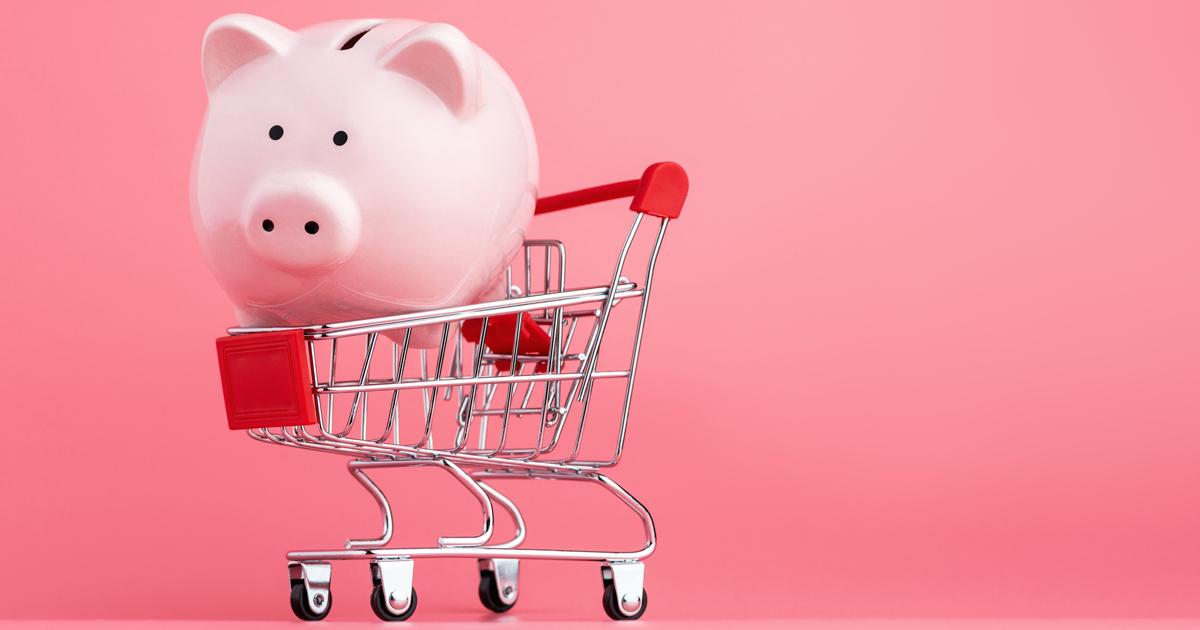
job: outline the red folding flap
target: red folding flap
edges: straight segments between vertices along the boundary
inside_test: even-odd
[[[511,354],[514,337],[516,333],[517,314],[507,314],[488,318],[488,327],[485,345],[492,354]],[[551,348],[551,339],[548,333],[535,322],[531,314],[526,312],[519,314],[523,317],[521,326],[518,353],[522,356],[549,356]],[[482,319],[473,319],[462,322],[462,336],[471,343],[478,343],[482,329]],[[503,371],[511,371],[511,360],[497,360],[497,367]],[[546,362],[538,362],[536,371],[544,373],[547,369]]]
[[[302,330],[289,330],[222,337],[215,340],[229,428],[233,430],[306,425],[316,424],[317,417],[312,394],[312,387],[307,348]]]

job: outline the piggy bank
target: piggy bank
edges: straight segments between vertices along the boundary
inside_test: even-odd
[[[398,314],[461,305],[503,294],[500,275],[521,245],[537,199],[538,161],[532,126],[519,93],[501,66],[452,26],[405,20],[351,20],[325,23],[294,32],[262,18],[232,14],[214,21],[205,34],[201,64],[209,103],[194,158],[192,180],[192,218],[198,241],[211,271],[234,304],[238,324],[244,327],[300,326]]]

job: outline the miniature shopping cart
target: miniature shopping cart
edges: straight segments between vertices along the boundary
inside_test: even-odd
[[[566,289],[565,247],[558,241],[525,241],[523,262],[507,270],[508,298],[499,301],[404,315],[296,328],[234,329],[217,341],[229,426],[266,443],[351,457],[347,468],[380,505],[384,529],[377,539],[346,541],[344,550],[288,552],[292,610],[303,620],[323,620],[331,609],[330,583],[333,560],[368,560],[374,585],[370,600],[373,612],[386,622],[407,620],[418,606],[413,576],[415,558],[476,558],[480,569],[479,597],[484,606],[497,613],[509,610],[517,601],[519,564],[522,559],[598,561],[604,583],[603,608],[612,619],[638,619],[647,609],[643,561],[656,547],[654,523],[647,509],[622,487],[600,472],[620,462],[656,260],[669,222],[679,216],[689,184],[680,166],[668,162],[651,165],[640,179],[539,199],[536,214],[631,196],[635,215],[608,285]],[[613,493],[641,518],[646,545],[634,551],[526,549],[524,520],[516,505],[487,482],[496,478],[569,480],[596,484]],[[445,470],[470,491],[483,509],[483,532],[474,537],[440,537],[436,548],[391,548],[393,508],[367,471],[426,465]],[[511,541],[492,541],[495,504],[510,514],[516,529]],[[639,250],[649,251],[642,281],[627,279],[626,259]],[[657,231],[638,232],[647,216],[659,218]],[[613,395],[605,403],[595,393],[602,389]]]

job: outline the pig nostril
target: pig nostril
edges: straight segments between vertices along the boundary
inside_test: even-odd
[[[282,127],[278,125],[273,125],[269,130],[269,137],[273,140],[279,140],[283,135],[284,131]]]
[[[319,231],[319,226],[315,221],[310,221],[305,224],[305,231],[310,234],[315,234]]]
[[[333,138],[333,142],[338,146],[344,145],[348,140],[348,136],[346,132],[342,131],[339,131],[334,134]]]
[[[274,227],[273,222],[269,219],[265,219],[262,224],[264,231],[269,232],[273,231]]]

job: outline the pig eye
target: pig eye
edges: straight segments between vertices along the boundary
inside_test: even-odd
[[[262,226],[265,232],[269,232],[273,231],[274,227],[273,221],[267,219],[262,222]]]
[[[334,144],[338,146],[342,146],[346,143],[348,139],[348,135],[343,131],[339,131],[334,134],[333,139]]]
[[[273,140],[279,140],[283,135],[284,131],[282,127],[278,125],[270,127],[269,133],[269,137]]]

